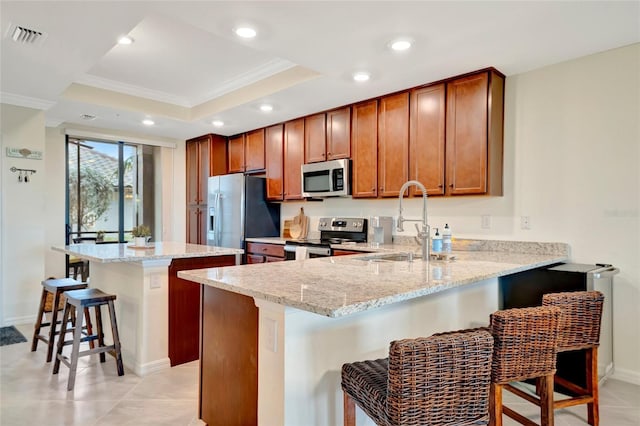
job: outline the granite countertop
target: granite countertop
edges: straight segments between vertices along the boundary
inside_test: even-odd
[[[569,260],[569,247],[562,243],[540,243],[469,240],[459,240],[454,243],[454,260],[424,262],[418,259],[412,262],[374,259],[384,253],[419,252],[415,245],[399,244],[366,248],[383,253],[366,253],[347,256],[316,258],[294,261],[268,263],[184,271],[179,271],[178,276],[188,280],[330,317],[339,317],[477,282]]]
[[[176,242],[166,242],[160,242],[150,243],[149,248],[131,248],[132,243],[112,244],[74,244],[66,246],[52,246],[53,250],[65,253],[80,258],[102,263],[123,262],[133,262],[151,260],[219,256],[243,254],[244,250],[240,249],[209,246]]]

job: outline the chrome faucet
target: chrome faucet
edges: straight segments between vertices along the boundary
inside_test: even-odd
[[[404,232],[403,223],[407,221],[423,222],[421,230],[416,223],[415,225],[418,232],[417,237],[419,243],[422,247],[422,258],[424,261],[428,261],[430,256],[430,228],[427,222],[427,195],[426,188],[419,181],[411,180],[404,183],[400,189],[399,200],[399,212],[397,226],[397,231]],[[408,187],[413,185],[417,187],[422,191],[423,205],[422,220],[408,219],[403,218],[402,213],[403,209],[402,206],[403,196]]]

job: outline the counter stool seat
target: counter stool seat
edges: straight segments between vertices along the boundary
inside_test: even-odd
[[[39,339],[47,344],[47,353],[46,362],[50,362],[52,358],[55,338],[61,332],[56,328],[61,322],[58,318],[58,311],[64,309],[64,297],[63,293],[67,291],[83,289],[87,288],[87,284],[71,278],[63,278],[61,279],[51,278],[42,281],[42,289],[41,298],[32,340],[31,351],[36,351]],[[88,311],[89,310],[85,310],[86,326],[89,333],[92,333],[92,326]],[[50,327],[47,334],[41,334],[41,327]],[[44,314],[51,313],[51,320],[47,322]],[[75,322],[76,318],[74,310],[74,315],[70,317],[71,322]]]
[[[105,352],[115,357],[118,375],[124,375],[124,371],[114,305],[115,295],[105,293],[95,288],[84,289],[65,292],[66,302],[62,323],[61,337],[69,331],[73,331],[73,340],[65,340],[63,336],[58,340],[56,357],[52,374],[58,374],[61,361],[70,369],[69,374],[67,390],[70,391],[74,388],[78,359],[80,357],[99,353],[101,363],[105,363]],[[88,309],[92,307],[95,309],[96,327],[96,333],[82,338],[82,317],[78,317],[72,329],[66,329],[72,310]],[[107,305],[110,317],[111,328],[113,339],[113,345],[105,345],[102,322],[101,309],[102,305]],[[80,342],[92,342],[98,340],[98,347],[80,352]],[[65,357],[62,352],[65,345],[72,345],[72,351],[70,357]]]

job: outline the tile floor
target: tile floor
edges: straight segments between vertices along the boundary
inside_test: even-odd
[[[45,345],[40,341],[37,352],[30,352],[30,342],[0,347],[0,426],[40,425],[55,426],[105,426],[112,425],[197,426],[205,424],[197,419],[198,375],[198,363],[194,362],[141,378],[127,370],[122,378],[117,376],[114,359],[108,355],[106,363],[100,364],[96,355],[80,359],[74,391],[66,392],[68,370],[63,364],[58,375],[51,375],[52,364],[45,363]],[[640,426],[640,386],[610,379],[600,389],[601,426]],[[580,406],[556,411],[555,424],[559,426],[586,425],[586,407]],[[529,416],[535,421],[540,418],[536,414],[537,408],[505,393],[505,403]],[[30,340],[32,333],[32,326],[22,325],[16,327]],[[509,419],[505,418],[504,425],[516,425]]]

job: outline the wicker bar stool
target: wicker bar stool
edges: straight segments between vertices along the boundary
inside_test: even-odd
[[[540,401],[541,425],[553,426],[553,378],[556,367],[556,345],[557,347],[560,309],[556,307],[533,307],[502,310],[493,313],[490,318],[490,329],[494,339],[494,345],[490,402],[490,425],[501,426],[503,413],[523,425],[537,425],[533,421],[502,404],[502,392],[511,382],[529,379],[540,379]]]
[[[486,329],[474,329],[438,334],[426,338],[408,339],[390,342],[389,358],[343,364],[342,369],[342,387],[344,394],[344,425],[355,426],[355,407],[356,403],[378,425],[486,425],[488,421],[488,405],[493,339]]]
[[[76,290],[65,293],[66,303],[62,323],[61,337],[69,331],[73,331],[73,339],[66,341],[62,337],[58,340],[56,357],[52,374],[58,374],[61,361],[70,368],[67,388],[69,392],[74,388],[78,359],[80,357],[99,353],[101,363],[105,363],[105,352],[115,356],[118,376],[124,375],[124,371],[114,305],[115,295],[107,294],[98,289],[92,288],[90,289]],[[90,308],[94,306],[96,321],[96,333],[82,338],[82,317],[79,316],[72,330],[67,329],[67,324],[73,309],[77,311]],[[108,305],[113,341],[113,345],[105,346],[104,339],[101,311],[102,305]],[[79,347],[81,342],[98,340],[98,347],[80,352]],[[69,358],[62,355],[63,347],[67,345],[72,345],[72,351]]]
[[[543,295],[542,306],[555,306],[561,309],[557,352],[583,351],[586,362],[585,381],[586,385],[574,383],[555,374],[553,382],[571,394],[553,401],[553,408],[558,409],[576,405],[587,404],[588,423],[593,426],[599,426],[599,403],[597,353],[600,335],[600,327],[604,298],[603,294],[597,291],[580,291],[576,292],[551,293]],[[536,394],[524,392],[519,388],[510,387],[510,391],[539,406],[541,402],[540,397]]]
[[[83,289],[87,288],[87,284],[71,278],[58,279],[51,277],[42,281],[42,289],[41,298],[33,334],[31,349],[32,353],[37,350],[38,341],[40,340],[47,344],[47,353],[46,362],[50,362],[52,358],[55,336],[60,333],[57,327],[61,322],[58,318],[58,311],[63,311],[65,304],[65,299],[63,294],[65,291]],[[85,310],[86,326],[89,333],[91,333],[92,326],[88,310]],[[41,327],[50,327],[47,335],[41,334]],[[47,323],[45,314],[51,313],[51,320]],[[74,312],[70,319],[74,323],[76,317]]]

